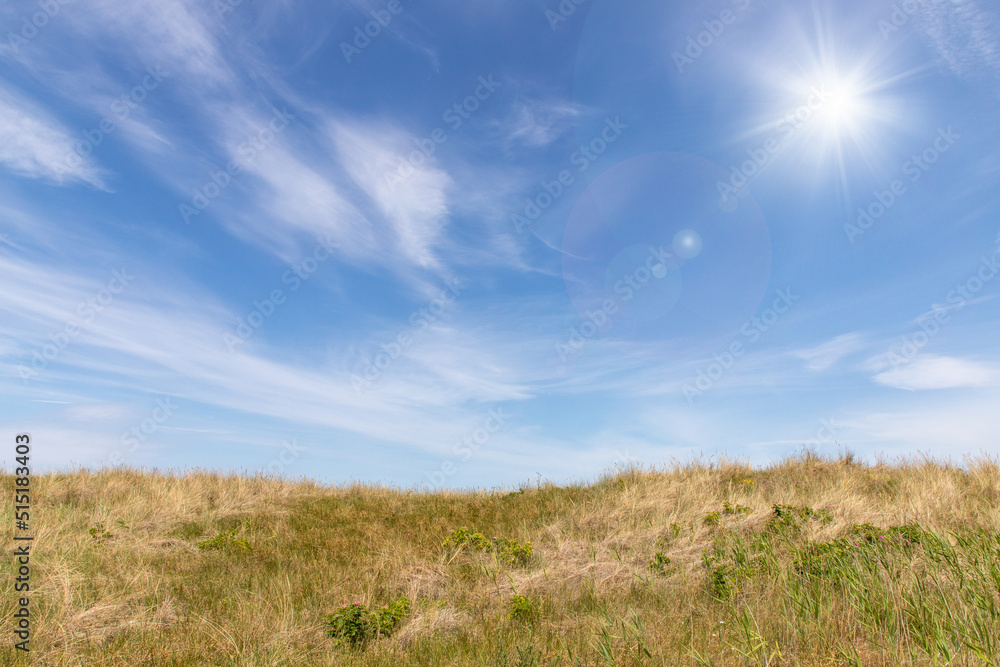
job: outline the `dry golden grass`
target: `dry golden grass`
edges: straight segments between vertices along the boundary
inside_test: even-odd
[[[991,460],[971,461],[962,468],[921,461],[871,466],[806,456],[761,470],[733,462],[679,465],[665,470],[620,470],[591,485],[526,487],[520,494],[504,490],[426,493],[362,485],[330,489],[311,483],[197,473],[180,476],[123,470],[47,475],[32,479],[32,664],[41,665],[627,665],[880,665],[997,664],[1000,629],[966,630],[1000,608],[1000,571],[989,563],[991,553],[1000,557],[1000,468]],[[981,551],[959,550],[953,567],[922,547],[839,560],[839,580],[803,579],[794,568],[796,550],[809,543],[828,543],[866,522],[880,528],[915,523],[950,545],[979,530]],[[325,617],[349,602],[379,607],[403,595],[413,603],[398,632],[355,651],[338,645],[325,633]],[[484,534],[532,542],[535,556],[526,567],[505,566],[489,553],[447,550],[441,545],[454,529],[467,526]],[[775,504],[826,510],[833,521],[804,520],[800,530],[775,530],[770,515]],[[535,600],[541,612],[532,623],[507,617],[514,594]],[[198,549],[197,543],[229,530],[252,548]],[[17,600],[11,576],[4,578],[0,612],[9,624]],[[2,664],[28,664],[8,634],[0,653]],[[705,517],[725,504],[748,506],[749,514],[720,514],[718,525],[706,525]],[[4,493],[6,544],[13,544],[13,497]],[[657,551],[671,560],[663,575],[655,574],[648,565]],[[983,576],[974,596],[969,590],[977,571]],[[728,594],[711,584],[727,578]],[[743,550],[748,554],[747,568],[739,571]]]

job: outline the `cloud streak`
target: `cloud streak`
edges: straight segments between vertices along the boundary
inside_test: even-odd
[[[89,157],[77,156],[72,151],[73,144],[78,140],[53,116],[20,94],[0,88],[0,163],[9,171],[19,176],[34,179],[41,179],[60,184],[74,182],[86,183],[100,189],[106,189],[101,172]],[[69,153],[78,158],[75,165],[67,163],[66,158]]]
[[[917,358],[900,367],[889,369],[875,375],[873,380],[882,385],[911,391],[995,386],[997,376],[995,369],[969,360],[951,357],[934,357],[925,355]]]

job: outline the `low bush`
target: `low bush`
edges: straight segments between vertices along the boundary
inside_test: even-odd
[[[382,608],[369,610],[361,603],[345,604],[336,612],[327,616],[326,624],[331,627],[326,633],[335,639],[335,643],[357,649],[365,645],[371,641],[390,636],[399,628],[403,619],[410,611],[410,600],[404,596]]]
[[[222,550],[232,548],[240,550],[251,550],[251,546],[248,540],[236,537],[238,529],[232,529],[223,532],[212,538],[198,542],[197,547],[202,550]]]
[[[527,597],[519,595],[513,595],[509,602],[511,610],[508,615],[508,619],[517,621],[530,623],[536,621],[540,612],[540,607],[539,603]]]
[[[481,552],[493,552],[501,562],[513,566],[524,566],[529,563],[533,554],[533,548],[530,542],[520,542],[516,539],[492,537],[487,539],[482,533],[476,532],[469,528],[464,527],[455,530],[443,543],[444,548],[459,549],[464,547]]]
[[[661,552],[656,552],[649,563],[649,569],[655,573],[661,575],[666,575],[666,569],[669,565],[671,561],[669,557],[667,557]]]

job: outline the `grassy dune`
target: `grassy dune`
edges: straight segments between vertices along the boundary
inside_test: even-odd
[[[83,472],[34,477],[32,581],[33,633],[31,660],[15,654],[9,628],[15,605],[13,558],[8,548],[0,604],[5,627],[0,663],[48,665],[506,665],[983,665],[1000,663],[1000,467],[988,460],[972,461],[963,469],[924,462],[871,466],[806,456],[761,470],[735,463],[615,472],[588,486],[544,485],[515,490],[424,493],[361,485],[338,488],[260,478],[195,474],[176,476],[129,471]],[[4,543],[13,544],[13,493],[4,491]],[[336,611],[342,632],[354,631],[357,643],[329,636],[328,616]]]

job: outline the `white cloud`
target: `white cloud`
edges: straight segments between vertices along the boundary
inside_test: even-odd
[[[107,403],[85,403],[69,406],[66,410],[66,417],[73,421],[92,423],[97,422],[121,423],[133,416],[133,411],[126,405]]]
[[[199,14],[194,4],[179,0],[138,0],[124,4],[113,0],[104,0],[88,10],[74,15],[74,23],[81,33],[92,38],[126,40],[141,59],[153,64],[162,64],[169,74],[186,79],[191,86],[191,79],[196,78],[201,85],[220,85],[232,83],[233,74],[220,53],[216,40],[205,24],[218,18],[210,14]]]
[[[415,149],[413,138],[391,128],[339,123],[333,125],[332,134],[344,168],[360,189],[368,196],[390,225],[392,236],[399,254],[421,268],[434,268],[439,265],[434,250],[440,239],[447,222],[449,210],[446,192],[453,182],[446,172],[429,164],[430,158],[407,161],[411,168],[398,175],[397,170],[402,160],[412,154],[424,155]]]
[[[281,256],[290,260],[296,237],[321,238],[330,235],[346,253],[356,257],[373,256],[378,246],[372,225],[357,208],[343,197],[339,189],[324,172],[324,165],[312,165],[276,143],[266,147],[258,158],[246,165],[245,171],[255,175],[264,182],[252,195],[252,202],[248,206],[258,211],[267,212],[267,216],[253,216],[237,215],[226,216],[224,224],[236,235],[263,243]],[[239,159],[235,145],[230,148],[234,159]]]
[[[914,391],[919,390],[992,386],[996,379],[996,372],[991,368],[966,360],[950,357],[941,357],[921,356],[905,365],[878,373],[874,378],[877,383],[887,386]]]
[[[76,140],[56,119],[39,107],[22,96],[0,89],[0,164],[15,174],[29,178],[44,179],[60,183],[67,181],[85,182],[105,190],[100,172],[89,158],[76,155],[73,151],[73,144]]]
[[[49,334],[65,331],[68,321],[80,323],[80,329],[37,378],[23,384],[15,380],[0,389],[9,397],[81,400],[77,395],[51,391],[51,387],[96,386],[112,394],[140,395],[147,392],[173,397],[181,404],[193,403],[329,432],[332,428],[351,435],[423,450],[452,440],[456,429],[477,420],[485,405],[531,396],[526,380],[534,371],[524,357],[523,342],[480,330],[435,328],[415,337],[412,349],[380,378],[376,386],[358,396],[353,387],[349,370],[337,370],[334,359],[317,359],[307,367],[273,358],[281,355],[259,335],[229,352],[222,334],[233,332],[236,316],[207,293],[176,274],[162,274],[150,264],[132,270],[136,276],[125,291],[90,322],[82,322],[75,306],[104,286],[100,279],[84,279],[63,270],[0,254],[0,271],[9,279],[0,293],[0,367],[7,378],[17,378],[19,365],[32,366],[32,352],[51,341]],[[73,423],[88,415],[108,420],[127,413],[116,413],[91,392],[82,406],[62,415]]]
[[[984,2],[980,0],[933,0],[929,2],[921,2],[920,10],[917,14],[917,20],[922,26],[928,40],[939,52],[942,58],[957,75],[985,85],[1000,94],[1000,44],[997,27],[1000,23],[1000,15],[997,11],[995,2]]]
[[[849,333],[838,336],[827,342],[815,347],[797,351],[793,354],[805,361],[808,369],[815,371],[823,371],[828,369],[846,356],[856,351],[862,347],[861,335],[854,333]]]
[[[530,100],[516,103],[512,117],[507,120],[507,139],[509,144],[520,144],[532,147],[549,145],[570,128],[570,122],[581,113],[572,103],[559,101],[549,102],[538,100]]]

